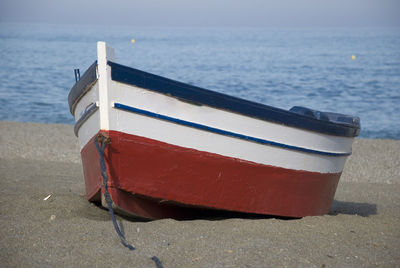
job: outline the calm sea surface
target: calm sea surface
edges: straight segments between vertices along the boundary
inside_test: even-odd
[[[107,42],[116,49],[117,62],[126,65],[191,84],[285,109],[298,105],[320,110],[356,115],[361,118],[361,138],[387,138],[400,139],[400,29],[392,28],[332,29],[257,29],[171,28],[102,27],[92,26],[26,25],[0,24],[0,120],[74,124],[67,103],[67,96],[74,83],[74,68],[81,68],[81,73],[96,60],[96,41],[101,40]],[[137,40],[132,45],[131,39]]]

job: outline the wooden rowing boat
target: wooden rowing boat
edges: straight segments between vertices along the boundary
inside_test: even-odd
[[[328,214],[346,159],[350,155],[353,141],[360,131],[359,118],[335,113],[326,113],[300,107],[284,110],[219,93],[172,80],[115,63],[114,49],[99,41],[97,47],[98,58],[73,87],[69,95],[70,110],[76,121],[75,130],[80,146],[88,201],[104,201],[104,189],[101,173],[100,156],[95,144],[95,137],[100,134],[112,141],[105,147],[104,156],[108,179],[107,184],[114,208],[134,216],[152,219],[171,217],[182,218],[194,212],[193,208],[203,208],[292,217]]]

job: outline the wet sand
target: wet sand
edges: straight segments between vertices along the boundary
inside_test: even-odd
[[[130,220],[119,217],[128,241],[135,245],[136,250],[130,251],[121,244],[106,210],[88,202],[85,197],[83,174],[77,142],[72,126],[29,123],[0,122],[0,234],[1,244],[0,257],[1,267],[157,267],[151,256],[157,256],[164,267],[266,267],[281,266],[296,267],[300,266],[313,267],[400,267],[400,141],[357,139],[353,147],[353,154],[347,162],[329,215],[296,219],[257,218],[240,215],[222,215],[187,221],[177,221],[169,219],[147,222]]]

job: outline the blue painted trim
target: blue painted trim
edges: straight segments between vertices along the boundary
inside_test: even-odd
[[[249,117],[312,131],[336,136],[353,137],[358,135],[360,131],[360,123],[337,122],[329,120],[329,117],[316,118],[315,116],[311,116],[281,109],[246,100],[209,90],[176,81],[132,68],[108,61],[108,64],[111,68],[111,76],[112,80],[132,85],[166,95],[187,102],[197,105],[203,105],[244,115]]]
[[[80,128],[87,119],[97,111],[99,107],[98,107],[96,103],[92,103],[91,105],[87,107],[85,111],[76,123],[74,127],[74,132],[76,136],[78,136],[78,132]]]
[[[331,156],[347,156],[352,153],[336,153],[320,151],[299,147],[266,140],[253,137],[232,132],[220,129],[179,119],[159,114],[144,110],[129,106],[119,103],[114,103],[114,108],[150,117],[155,118],[174,123],[198,129],[218,134],[232,137],[261,144],[279,147],[286,149],[298,151],[315,154]]]

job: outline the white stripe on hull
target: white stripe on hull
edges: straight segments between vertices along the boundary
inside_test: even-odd
[[[98,91],[99,86],[97,81],[86,93],[78,102],[75,108],[74,113],[75,122],[77,122],[81,117],[85,111],[88,106],[90,106],[90,104],[98,102],[99,98]]]
[[[193,105],[165,95],[136,87],[112,81],[111,86],[112,90],[112,101],[148,111],[183,120],[227,131],[257,138],[285,144],[309,149],[335,153],[347,153],[351,152],[352,138],[333,136],[286,126],[257,119],[221,110],[206,106]]]
[[[81,149],[88,143],[90,138],[91,138],[99,131],[100,127],[100,118],[99,111],[97,111],[92,115],[91,115],[83,125],[79,128],[78,135],[78,139],[79,145]],[[92,87],[79,101],[76,106],[74,114],[75,122],[79,120],[84,113],[88,106],[99,101],[99,86],[97,81]]]
[[[100,129],[100,123],[99,125],[100,119],[100,114],[98,109],[94,114],[90,116],[87,120],[80,128],[78,132],[78,139],[79,145],[81,149],[82,150],[85,145],[89,142],[94,142],[90,139],[96,135]]]

